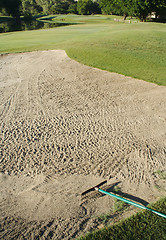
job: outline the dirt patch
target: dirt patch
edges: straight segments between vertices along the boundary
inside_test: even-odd
[[[1,70],[0,83],[0,117],[1,129],[0,138],[1,144],[0,163],[1,213],[0,220],[1,224],[0,239],[7,239],[24,237],[28,239],[69,239],[74,238],[94,227],[101,226],[94,217],[111,211],[114,200],[107,196],[100,196],[90,199],[82,200],[80,193],[107,178],[110,185],[114,184],[120,186],[122,191],[129,194],[139,201],[151,201],[163,194],[166,189],[165,182],[157,173],[165,170],[166,164],[165,159],[166,147],[166,88],[139,80],[85,66],[67,57],[65,51],[59,50],[6,55],[0,56],[0,66]]]

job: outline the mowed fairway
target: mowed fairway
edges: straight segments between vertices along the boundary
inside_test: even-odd
[[[82,17],[76,16],[66,16],[62,16],[63,20],[70,22],[80,22],[81,24],[51,29],[32,31],[8,33],[0,35],[0,52],[3,53],[19,52],[39,50],[58,49],[66,50],[68,56],[78,61],[87,65],[110,71],[115,72],[156,83],[162,85],[166,85],[166,29],[164,24],[154,23],[130,23],[120,23],[112,21],[111,18],[99,16]]]

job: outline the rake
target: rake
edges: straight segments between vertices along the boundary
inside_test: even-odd
[[[156,211],[147,207],[141,205],[134,202],[121,197],[106,191],[101,189],[100,187],[106,184],[107,182],[107,180],[104,181],[93,187],[87,190],[81,194],[82,197],[90,193],[90,192],[97,191],[101,193],[112,197],[124,202],[139,208],[146,210],[148,210],[166,219],[166,215],[162,213]]]

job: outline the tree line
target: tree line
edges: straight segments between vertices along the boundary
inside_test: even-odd
[[[134,16],[139,18],[140,20],[145,21],[148,15],[154,12],[156,18],[161,17],[166,17],[166,0],[100,0],[100,6],[103,14],[112,14],[123,15],[125,20],[127,16]]]
[[[156,18],[161,17],[166,17],[166,0],[77,0],[79,1],[71,0],[0,0],[0,11],[1,15],[11,15],[18,20],[21,15],[27,16],[31,16],[41,14],[65,14],[70,13],[86,15],[89,14],[97,14],[101,13],[104,14],[112,14],[124,16],[124,20],[128,16],[134,17],[132,16],[138,17],[142,21],[146,21],[147,16],[151,13],[155,11]]]

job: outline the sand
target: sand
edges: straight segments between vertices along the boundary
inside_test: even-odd
[[[92,198],[82,199],[80,193],[106,179],[109,186],[119,185],[122,192],[127,193],[138,202],[146,203],[155,200],[166,192],[166,184],[164,179],[160,179],[160,174],[157,170],[164,171],[166,166],[166,87],[157,85],[143,81],[85,66],[69,58],[64,51],[60,50],[3,55],[0,56],[0,123],[1,127],[0,138],[0,219],[0,239],[73,239],[88,231],[98,227],[100,223],[95,217],[110,212],[113,207],[114,200],[107,196],[99,196]]]

